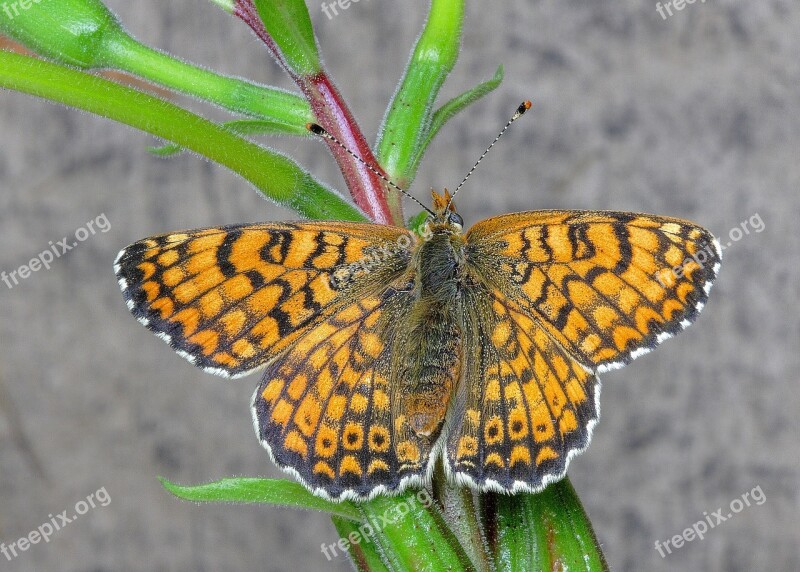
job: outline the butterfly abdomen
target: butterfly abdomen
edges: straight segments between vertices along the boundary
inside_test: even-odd
[[[435,437],[440,430],[456,383],[460,375],[462,358],[462,337],[456,317],[456,312],[462,261],[448,234],[434,234],[430,239],[422,244],[416,254],[417,276],[417,297],[410,311],[406,341],[407,347],[401,352],[403,363],[399,378],[405,380],[406,387],[402,388],[400,409],[408,418],[409,427],[419,436]]]
[[[407,346],[402,353],[403,364],[398,377],[406,382],[402,388],[400,409],[408,418],[409,427],[419,436],[435,437],[440,429],[456,383],[460,375],[462,356],[462,337],[453,314],[452,305],[442,304],[428,297],[417,299],[411,313],[410,327],[407,338]]]

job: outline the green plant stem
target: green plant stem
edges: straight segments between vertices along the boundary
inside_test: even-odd
[[[169,54],[147,47],[130,36],[113,13],[99,0],[60,0],[56,2],[32,3],[24,12],[13,18],[0,17],[0,31],[38,54],[54,61],[87,69],[114,68],[131,73],[146,80],[215,104],[232,111],[273,121],[280,132],[294,135],[309,136],[305,124],[314,119],[309,104],[299,95],[212,72],[201,67],[187,63]]]
[[[120,35],[109,45],[103,60],[108,66],[122,70],[171,89],[211,102],[236,112],[267,119],[283,126],[284,133],[302,136],[310,135],[305,125],[314,119],[310,106],[302,97],[280,89],[263,86],[211,72],[144,45],[127,35]]]
[[[476,570],[466,553],[434,504],[426,506],[419,502],[414,492],[408,492],[396,497],[378,497],[368,502],[358,505],[364,522],[379,525],[384,522],[383,518],[390,517],[395,521],[382,526],[375,538],[385,562],[391,569],[401,571],[453,571],[475,572]]]
[[[181,145],[229,168],[250,182],[268,198],[309,218],[325,219],[364,220],[363,215],[331,190],[325,187],[291,160],[280,154],[262,148],[203,118],[163,100],[90,74],[26,56],[0,51],[0,86],[48,99],[100,115],[137,128]]]
[[[490,544],[493,548],[496,568],[505,572],[528,572],[534,570],[569,570],[573,572],[608,572],[608,566],[587,516],[574,489],[568,479],[551,484],[542,493],[507,495],[490,493],[482,495],[482,511]]]
[[[270,48],[278,58],[286,64],[286,69],[295,76],[312,76],[322,71],[316,40],[307,6],[304,0],[247,0],[255,9],[264,28],[271,39]],[[240,1],[242,5],[247,3]]]
[[[362,533],[364,525],[338,516],[331,516],[333,523],[340,537],[348,542],[347,552],[358,572],[393,572],[385,563],[373,537],[365,537]],[[334,548],[328,547],[328,553],[337,550],[337,554],[331,554],[331,559],[338,555],[341,548],[338,544]]]
[[[377,146],[377,157],[390,179],[403,188],[408,188],[413,179],[415,159],[424,145],[431,122],[435,102],[442,84],[455,64],[459,53],[464,9],[464,0],[432,0],[428,17],[423,31],[417,42],[399,88],[395,94],[385,117]]]
[[[434,493],[442,509],[444,518],[447,523],[479,572],[490,572],[494,570],[491,556],[487,550],[487,545],[483,536],[477,508],[475,504],[476,492],[467,487],[455,487],[446,482],[443,474],[439,474],[433,478]]]
[[[388,189],[382,179],[365,165],[370,165],[380,173],[381,169],[356,121],[338,90],[327,75],[323,72],[315,76],[298,78],[298,84],[308,99],[317,117],[319,123],[333,135],[346,147],[355,153],[362,161],[357,160],[338,144],[325,140],[334,156],[347,183],[351,195],[358,206],[376,223],[403,226],[403,213],[399,193]]]

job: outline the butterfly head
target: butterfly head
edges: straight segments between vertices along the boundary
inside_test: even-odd
[[[432,189],[432,198],[433,214],[428,218],[427,227],[431,233],[461,234],[463,227],[463,218],[457,212],[449,192],[446,188],[442,196]]]

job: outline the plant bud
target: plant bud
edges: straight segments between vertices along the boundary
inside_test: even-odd
[[[102,2],[95,0],[0,0],[0,32],[17,41],[38,54],[59,62],[86,68],[103,66],[106,50],[120,38],[126,35],[116,17]]]

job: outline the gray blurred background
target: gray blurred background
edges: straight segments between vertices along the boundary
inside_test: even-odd
[[[430,148],[412,190],[425,201],[430,187],[455,186],[522,98],[534,100],[533,112],[518,123],[465,187],[458,204],[467,224],[488,216],[519,210],[554,208],[634,210],[693,219],[728,243],[721,274],[702,316],[687,332],[622,370],[603,375],[602,414],[591,448],[571,464],[570,473],[614,570],[794,571],[800,569],[798,388],[800,326],[798,318],[800,174],[800,9],[793,0],[699,1],[662,19],[653,1],[558,1],[469,2],[461,58],[443,91],[442,101],[491,76],[500,62],[507,78],[497,91],[448,124]],[[104,486],[111,499],[10,562],[0,555],[0,569],[12,571],[257,571],[350,569],[344,558],[329,563],[318,548],[338,538],[326,515],[264,507],[196,505],[175,500],[160,487],[156,474],[181,483],[200,483],[232,475],[279,476],[253,434],[248,405],[258,376],[231,382],[202,373],[172,352],[128,315],[111,266],[119,249],[142,237],[177,229],[286,218],[292,214],[269,203],[235,175],[189,154],[163,161],[144,151],[153,138],[112,122],[15,93],[0,94],[0,269],[9,272],[103,213],[111,226],[13,288],[0,284],[0,541],[9,544]],[[310,4],[325,62],[371,141],[425,18],[427,3],[363,0],[329,20],[315,1]],[[134,2],[108,1],[135,37],[200,64],[268,84],[293,87],[244,25],[203,1]],[[696,522],[756,489],[765,499],[662,558],[654,547]],[[341,178],[322,143],[288,138],[264,141],[292,155],[322,179],[341,189]],[[185,99],[193,109],[218,119],[221,112]],[[747,220],[749,233],[730,232]]]

